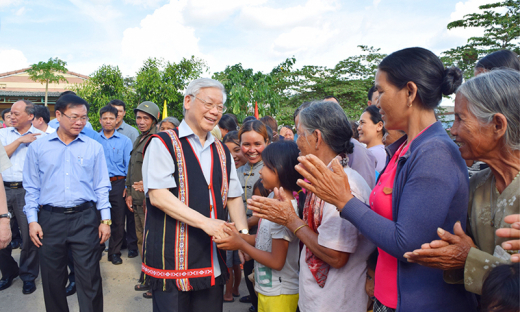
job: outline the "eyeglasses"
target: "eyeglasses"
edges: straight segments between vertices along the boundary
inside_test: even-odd
[[[221,104],[220,105],[209,103],[204,100],[197,97],[197,96],[191,95],[194,97],[204,103],[205,108],[208,110],[210,110],[216,107],[218,112],[220,113],[224,113],[227,109],[227,108],[225,105]]]
[[[67,116],[66,114],[62,113],[61,114],[66,117],[73,123],[77,122],[79,120],[83,123],[85,123],[90,119],[86,116],[81,117],[77,116]]]

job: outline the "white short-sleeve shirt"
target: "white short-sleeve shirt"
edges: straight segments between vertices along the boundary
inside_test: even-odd
[[[331,266],[323,289],[318,285],[305,260],[306,256],[306,247],[302,251],[300,257],[299,307],[302,312],[338,311],[361,312],[366,312],[368,298],[365,289],[366,275],[366,260],[376,247],[360,233],[355,226],[345,219],[341,218],[335,206],[325,203],[321,225],[318,228],[318,243],[322,246],[338,251],[350,253],[349,259],[346,265],[336,270]],[[361,201],[368,203],[370,194],[370,188],[364,178],[351,168],[344,169],[348,176],[352,192]]]

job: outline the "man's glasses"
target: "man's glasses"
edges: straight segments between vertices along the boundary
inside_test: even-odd
[[[90,119],[86,116],[81,116],[83,117],[75,116],[67,116],[66,114],[62,113],[61,114],[66,117],[73,123],[77,122],[78,120],[82,122],[83,123],[85,123]]]
[[[218,112],[220,113],[224,113],[227,109],[227,108],[225,105],[221,104],[215,104],[209,103],[202,99],[201,99],[194,95],[191,95],[194,97],[204,103],[205,108],[208,110],[210,110],[216,107]]]

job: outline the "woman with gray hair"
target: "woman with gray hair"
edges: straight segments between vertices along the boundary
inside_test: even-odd
[[[405,131],[406,135],[387,147],[388,161],[371,193],[368,205],[352,193],[352,179],[343,171],[339,162],[335,160],[330,165],[311,154],[299,157],[301,165],[297,169],[309,183],[299,179],[298,184],[327,202],[337,206],[341,216],[355,226],[359,232],[378,247],[378,258],[375,272],[374,311],[443,311],[447,312],[474,311],[477,305],[473,295],[466,292],[462,285],[448,285],[443,280],[443,272],[408,262],[403,256],[408,251],[420,248],[423,243],[437,238],[436,230],[440,227],[451,228],[460,219],[463,223],[467,214],[468,188],[467,170],[459,151],[435,116],[434,109],[441,102],[442,96],[452,94],[462,82],[462,72],[455,68],[446,68],[435,54],[423,48],[408,48],[390,54],[379,64],[375,80],[375,86],[379,93],[378,107],[387,129]],[[256,209],[251,207],[259,217],[263,217],[265,211],[278,210],[275,203],[274,209],[267,205],[258,205]],[[290,217],[286,222],[289,229],[302,223]],[[340,231],[336,235],[345,235]],[[278,212],[279,218],[284,214]]]
[[[456,137],[462,157],[467,160],[481,160],[490,166],[474,175],[470,178],[467,236],[459,224],[455,224],[453,235],[442,229],[437,230],[441,239],[425,244],[419,249],[405,254],[409,261],[445,270],[445,281],[452,283],[464,283],[466,290],[480,294],[485,277],[491,269],[501,263],[520,262],[518,250],[505,252],[504,249],[513,249],[506,239],[495,234],[497,229],[512,227],[504,219],[507,215],[520,213],[520,71],[501,69],[484,73],[468,81],[458,89],[455,101],[455,119],[451,132]]]
[[[301,253],[300,260],[299,291],[299,307],[301,311],[366,311],[368,297],[365,291],[365,280],[366,260],[375,247],[348,221],[340,217],[336,207],[308,191],[303,212],[303,220],[299,219],[292,208],[291,214],[301,222],[298,227],[287,227],[295,233],[305,246]],[[298,138],[296,142],[302,155],[312,154],[328,165],[335,159],[340,162],[352,185],[352,193],[363,202],[368,203],[370,188],[362,176],[357,172],[348,166],[348,154],[352,153],[353,145],[350,141],[352,131],[346,115],[340,106],[333,102],[324,101],[312,103],[299,112],[297,126]],[[283,221],[267,218],[270,220],[285,225]],[[283,192],[274,191],[279,199]]]

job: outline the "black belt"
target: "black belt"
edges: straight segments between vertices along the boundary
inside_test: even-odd
[[[4,180],[4,186],[7,187],[16,189],[18,188],[22,188],[23,186],[22,182],[5,182]]]
[[[52,205],[44,205],[40,207],[43,209],[51,212],[69,214],[83,211],[92,207],[95,206],[95,202],[89,201],[82,204],[72,207],[67,208],[51,206]]]

